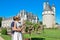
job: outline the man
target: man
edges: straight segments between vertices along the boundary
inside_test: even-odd
[[[21,20],[19,16],[14,16],[13,19],[14,20],[11,24],[12,30],[12,40],[22,40],[22,32],[21,32],[23,28],[22,23],[21,25]]]

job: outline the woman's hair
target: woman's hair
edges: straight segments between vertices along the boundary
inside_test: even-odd
[[[14,22],[16,20],[20,20],[20,17],[18,16],[14,16],[13,18]]]

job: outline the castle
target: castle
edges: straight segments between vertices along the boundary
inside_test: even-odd
[[[43,10],[42,15],[43,19],[42,22],[43,20],[43,25],[47,26],[45,27],[47,28],[51,28],[55,27],[55,22],[56,24],[55,20],[55,16],[56,12],[55,8],[56,10],[54,3],[51,7],[48,1],[47,1],[45,2],[44,2],[43,6]],[[30,12],[24,11],[26,10],[22,10],[16,15],[21,17],[21,20],[27,20],[33,23],[38,23],[39,21],[38,17],[34,15]],[[2,27],[10,27],[12,20],[13,22],[13,16],[12,18],[6,19],[5,18],[2,22]]]
[[[51,7],[48,1],[46,1],[45,3],[44,1],[43,8],[42,16],[43,18],[43,25],[45,25],[47,29],[48,28],[53,28],[55,25],[55,16],[56,12],[55,8],[56,10],[54,3]]]
[[[22,23],[24,19],[25,20],[29,21],[33,23],[38,23],[39,20],[37,16],[35,15],[33,15],[33,13],[25,11],[26,10],[22,10],[15,16],[20,16],[21,20]],[[6,19],[3,18],[2,23],[2,27],[6,27],[7,28],[11,27],[11,22],[13,21],[13,17]]]

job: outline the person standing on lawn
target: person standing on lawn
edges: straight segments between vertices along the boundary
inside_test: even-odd
[[[13,17],[13,19],[14,20],[11,24],[12,30],[12,40],[23,40],[22,37],[22,32],[23,26],[21,22],[21,20],[19,16],[17,16]]]

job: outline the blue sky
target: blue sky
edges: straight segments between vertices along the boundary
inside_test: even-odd
[[[15,16],[19,11],[24,9],[25,10],[29,12],[32,12],[33,14],[38,16],[40,21],[42,21],[42,16],[43,6],[43,2],[46,0],[0,0],[0,17],[4,17],[8,18],[12,16]],[[49,0],[50,5],[52,5],[54,3],[56,7],[56,22],[59,23],[60,23],[60,0]]]

